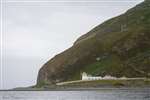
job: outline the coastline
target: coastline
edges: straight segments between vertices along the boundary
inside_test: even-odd
[[[146,89],[150,90],[150,86],[145,86],[143,87],[103,87],[95,88],[91,87],[87,88],[62,88],[48,89],[18,89],[20,90],[14,89],[4,90],[0,90],[0,92],[7,91],[5,92],[10,91],[93,91],[108,90],[132,90],[139,89],[137,90],[142,89]]]
[[[46,85],[39,87],[38,88],[35,84],[35,86],[25,87],[19,87],[11,89],[4,90],[0,90],[1,91],[86,91],[105,90],[122,89],[136,89],[141,88],[141,89],[145,88],[146,89],[150,89],[150,80],[148,77],[147,79],[143,79],[129,80],[111,80],[109,79],[105,80],[101,80],[87,81],[71,82],[72,83],[68,82],[66,83],[68,84],[56,85]]]

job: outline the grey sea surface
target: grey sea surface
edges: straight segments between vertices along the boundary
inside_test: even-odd
[[[0,100],[150,100],[150,88],[133,88],[127,89],[129,88],[123,89],[117,88],[113,88],[111,89],[103,89],[89,90],[79,91],[81,90],[73,91],[74,90],[70,91],[0,91]]]

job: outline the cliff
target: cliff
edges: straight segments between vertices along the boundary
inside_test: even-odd
[[[75,41],[74,45],[65,51],[57,55],[53,58],[43,65],[39,72],[37,82],[37,86],[52,85],[58,82],[62,82],[63,81],[80,79],[80,73],[82,72],[86,72],[93,75],[110,75],[118,77],[124,76],[129,77],[149,77],[150,75],[150,0],[145,0],[144,2],[127,11],[127,12],[121,15],[104,22],[93,29]]]

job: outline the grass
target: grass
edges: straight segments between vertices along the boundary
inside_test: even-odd
[[[99,61],[97,61],[91,64],[86,66],[79,72],[74,75],[72,79],[74,80],[81,79],[81,73],[84,72],[88,72],[86,73],[90,74],[95,76],[100,74],[98,73],[103,73],[104,74],[109,71],[116,72],[114,71],[118,71],[118,73],[121,69],[121,63],[120,59],[117,58],[117,56],[113,55],[110,56],[105,58]]]
[[[103,59],[100,61],[94,63],[86,67],[86,69],[83,69],[88,73],[94,75],[101,73],[103,73],[108,70],[116,71],[114,70],[118,71],[120,67],[119,68],[120,62],[120,61],[116,56],[112,55],[108,57],[104,59]]]
[[[111,80],[107,79],[109,80],[100,80],[88,81],[84,81],[72,83],[66,84],[61,86],[64,87],[62,86],[71,87],[82,87],[80,88],[85,87],[95,87],[110,86],[150,86],[150,80],[148,79],[144,79],[130,80]]]

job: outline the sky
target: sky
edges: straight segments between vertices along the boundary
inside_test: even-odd
[[[72,46],[76,39],[82,35],[86,33],[96,26],[109,19],[113,17],[118,16],[142,1],[144,0],[100,0],[94,1],[86,0],[82,1],[76,0],[67,0],[63,1],[59,0],[52,1],[28,0],[3,0],[1,8],[1,16],[2,20],[1,21],[1,44],[0,44],[2,52],[1,57],[0,79],[1,77],[0,85],[0,89],[9,89],[19,87],[25,87],[30,86],[36,84],[37,75],[39,70],[42,66],[45,63],[57,54]]]

